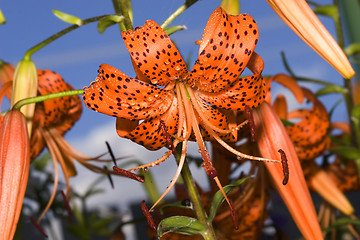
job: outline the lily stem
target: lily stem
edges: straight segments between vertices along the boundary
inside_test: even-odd
[[[71,91],[66,91],[48,94],[46,95],[39,96],[27,98],[20,100],[13,105],[12,109],[14,110],[18,110],[25,105],[35,103],[42,102],[46,100],[62,97],[72,96],[77,95],[82,95],[84,90],[69,90]]]
[[[191,202],[192,202],[194,211],[197,218],[207,229],[207,232],[203,236],[205,240],[216,240],[216,237],[215,232],[211,223],[209,223],[207,219],[207,215],[204,209],[202,202],[201,202],[199,193],[196,188],[195,183],[193,179],[188,165],[186,159],[185,162],[181,172],[182,177],[187,188]],[[176,154],[176,160],[179,161],[180,159],[180,154]]]
[[[182,5],[173,13],[165,20],[161,26],[162,29],[164,29],[177,17],[182,13],[188,8],[192,5],[198,1],[199,0],[188,0]]]
[[[354,123],[352,120],[352,110],[354,107],[353,96],[352,85],[350,80],[344,79],[344,86],[347,90],[347,94],[344,94],[344,98],[347,109],[350,125],[351,132],[354,133],[351,137],[352,142],[355,147],[356,145],[359,149],[360,147],[360,143],[359,141],[360,137],[360,133],[354,130],[359,129],[358,125],[357,127],[356,125],[360,123]],[[340,16],[340,14],[337,14],[336,19],[334,19],[335,26],[336,28],[336,32],[339,45],[343,50],[344,48],[344,38],[342,26]],[[334,4],[338,9],[339,12],[339,4],[338,0],[334,0]]]
[[[131,7],[131,1],[129,0],[112,0],[113,6],[115,10],[116,14],[124,16],[124,21],[119,22],[119,26],[121,31],[132,30],[133,30],[132,20],[131,19],[130,15],[132,10]]]
[[[80,27],[81,26],[94,22],[98,21],[103,18],[110,15],[101,15],[103,16],[99,16],[86,19],[82,21],[82,25],[76,25],[76,24],[69,26],[71,27],[66,28],[59,32],[51,36],[50,37],[31,48],[26,52],[23,59],[26,60],[30,61],[31,59],[31,57],[34,53],[50,43],[64,35]]]

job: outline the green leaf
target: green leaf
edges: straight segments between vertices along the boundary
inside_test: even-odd
[[[314,9],[313,11],[317,14],[333,18],[333,19],[337,19],[339,14],[337,6],[333,5],[323,5]]]
[[[172,34],[179,31],[185,30],[187,29],[185,25],[175,25],[177,26],[168,27],[164,29],[165,33],[170,36]]]
[[[60,11],[55,9],[52,10],[52,11],[54,15],[60,19],[61,20],[67,23],[74,24],[80,26],[82,25],[82,21],[81,19],[77,17]]]
[[[341,226],[348,225],[355,225],[360,226],[360,220],[356,219],[346,218],[341,218],[339,219],[338,219],[327,228],[323,229],[323,232],[328,232],[335,228],[337,228]]]
[[[0,8],[0,24],[5,24],[6,22],[6,20]]]
[[[358,42],[356,43],[351,44],[345,49],[345,53],[349,56],[354,55],[360,53],[360,43]]]
[[[206,227],[196,219],[194,218],[183,216],[175,216],[164,219],[160,222],[157,229],[158,239],[159,239],[164,235],[169,232],[180,233],[180,234],[189,235],[201,234],[202,236],[204,235],[206,231]]]
[[[109,27],[118,23],[124,20],[124,17],[119,15],[110,15],[105,17],[100,20],[99,21],[97,25],[98,32],[101,34]]]
[[[285,127],[292,126],[294,126],[294,123],[285,119],[280,119],[282,123]]]
[[[89,192],[88,190],[84,196],[84,198],[87,198],[93,195],[104,193],[106,191],[103,189],[90,189]]]
[[[353,117],[359,120],[360,118],[360,104],[356,105],[352,110],[351,113],[352,117]]]
[[[45,171],[45,169],[49,162],[51,162],[52,158],[49,152],[46,152],[39,157],[38,157],[32,162],[32,166],[34,166],[36,170],[41,171]]]
[[[215,216],[218,209],[225,199],[220,190],[218,190],[215,194],[214,196],[211,204],[210,211],[208,219],[209,222],[212,222]],[[224,191],[226,194],[230,193],[233,189],[241,184],[246,180],[253,177],[254,176],[250,176],[237,180],[235,183],[227,185],[223,187]]]
[[[360,159],[360,151],[357,149],[351,146],[337,146],[339,147],[334,147],[329,149],[329,151],[338,155],[345,158],[350,159]]]
[[[329,94],[336,93],[347,94],[347,90],[344,88],[340,86],[333,84],[329,85],[328,85],[318,91],[317,91],[315,95],[318,96]]]
[[[282,50],[281,54],[281,58],[284,66],[287,71],[291,76],[295,78],[295,74],[294,73],[291,69],[288,63],[284,52]]]
[[[86,240],[91,239],[90,233],[88,228],[86,226],[82,225],[74,224],[70,224],[68,228],[70,233],[79,239],[83,239]]]
[[[85,225],[85,219],[80,210],[77,206],[76,204],[73,204],[72,210],[74,214],[75,218],[76,218],[80,225]]]
[[[166,204],[161,207],[160,210],[159,209],[161,215],[163,215],[165,210],[168,208],[174,207],[186,209],[193,209],[192,206],[187,206],[183,205],[181,201],[177,201],[174,203],[170,204]]]

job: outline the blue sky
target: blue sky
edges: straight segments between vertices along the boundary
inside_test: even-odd
[[[36,64],[38,69],[51,69],[61,74],[66,81],[79,90],[88,85],[96,78],[98,66],[103,62],[118,68],[125,73],[133,76],[133,72],[128,54],[122,41],[118,27],[114,26],[106,30],[104,34],[99,34],[96,29],[96,24],[90,24],[74,31],[59,39],[33,55],[33,60]],[[46,0],[28,1],[23,0],[13,1],[0,0],[0,7],[8,22],[0,27],[0,58],[15,64],[21,59],[26,50],[44,39],[68,26],[53,15],[51,10],[56,9],[79,17],[83,19],[95,16],[114,13],[111,1],[78,0],[50,1]],[[251,14],[258,24],[260,37],[256,52],[261,55],[265,63],[264,75],[268,75],[285,72],[280,56],[280,52],[284,51],[292,68],[298,75],[317,78],[334,82],[340,83],[341,79],[340,75],[318,56],[289,29],[272,10],[264,0],[244,0],[242,4],[242,12]],[[117,156],[132,155],[144,162],[152,161],[161,156],[164,151],[151,152],[127,140],[121,139],[116,135],[114,118],[93,112],[84,106],[82,118],[65,137],[80,150],[91,155],[95,155],[106,150],[104,141],[109,141]],[[172,24],[182,24],[187,26],[187,30],[176,33],[171,37],[176,43],[184,58],[191,54],[193,63],[196,59],[198,47],[193,43],[202,37],[202,32],[211,13],[219,4],[219,0],[201,0],[175,20]],[[175,0],[133,0],[134,26],[140,26],[148,19],[152,19],[160,24],[174,11],[181,5],[183,1]],[[143,199],[144,195],[140,185],[129,180],[116,178],[115,183],[117,188],[113,191],[108,188],[108,182],[103,186],[107,188],[107,195],[94,199],[93,204],[115,203],[126,211],[126,202]],[[160,192],[164,191],[175,172],[176,166],[171,157],[167,162],[152,170],[160,187]],[[80,167],[79,176],[71,180],[72,186],[81,191],[95,176]],[[328,19],[320,18],[332,34],[334,30],[332,23]],[[339,98],[334,96],[321,99],[328,103],[334,102]],[[194,169],[194,175],[204,177],[204,171]],[[340,108],[336,117],[341,120],[344,114]],[[192,151],[196,153],[196,146],[191,146]],[[275,92],[283,91],[274,89]]]

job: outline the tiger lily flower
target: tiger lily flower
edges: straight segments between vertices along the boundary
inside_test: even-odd
[[[0,207],[0,239],[13,239],[20,214],[24,197],[28,179],[30,162],[30,146],[25,116],[19,111],[13,110],[8,112],[7,112],[0,126]]]
[[[116,126],[118,135],[129,139],[151,150],[157,150],[170,143],[172,150],[182,141],[181,157],[178,169],[171,183],[159,200],[163,198],[175,183],[184,164],[188,140],[196,140],[203,160],[203,166],[209,176],[214,179],[218,186],[222,190],[216,171],[211,162],[210,156],[204,144],[204,140],[215,140],[232,153],[240,157],[253,160],[268,160],[263,158],[250,156],[242,153],[229,146],[225,141],[236,141],[236,131],[241,127],[233,124],[231,114],[224,114],[221,110],[244,111],[245,107],[254,108],[264,101],[266,92],[265,83],[261,75],[263,64],[262,58],[253,51],[258,41],[258,28],[252,17],[246,14],[242,14],[235,16],[228,15],[222,8],[217,8],[212,14],[205,28],[203,37],[200,43],[199,55],[191,72],[187,68],[185,63],[174,44],[160,26],[152,20],[148,20],[143,26],[129,31],[122,32],[122,37],[129,52],[138,78],[129,77],[117,69],[105,64],[100,65],[98,78],[84,91],[83,99],[86,105],[92,110],[116,117],[117,121]],[[155,161],[129,170],[135,170],[139,168],[151,167],[163,161],[173,153],[171,149],[161,158]],[[254,73],[250,77],[239,78],[246,66]],[[171,136],[174,140],[172,144]]]
[[[90,163],[88,161],[98,161],[103,162],[109,160],[100,160],[99,157],[90,157],[78,151],[69,144],[63,137],[63,136],[75,123],[81,116],[82,108],[79,96],[69,96],[48,100],[36,104],[33,128],[33,132],[31,138],[31,160],[34,160],[42,151],[46,146],[52,157],[54,169],[54,187],[48,203],[37,221],[38,224],[44,215],[50,207],[56,195],[58,184],[58,162],[62,169],[66,183],[66,196],[70,198],[70,187],[69,178],[76,175],[77,173],[74,163],[74,159],[90,170],[98,173],[113,174],[116,173]],[[65,82],[59,74],[49,70],[38,70],[38,78],[39,82],[38,89],[38,95],[44,95],[63,91],[74,90],[71,86]]]
[[[345,79],[350,79],[356,74],[343,51],[335,40],[323,25],[312,10],[308,5],[305,0],[267,0],[268,3],[284,22],[307,44],[318,54],[340,73]]]
[[[323,239],[322,233],[317,218],[316,212],[302,171],[301,166],[294,147],[283,125],[277,115],[268,103],[264,101],[259,108],[254,110],[253,112],[255,123],[257,127],[258,144],[258,148],[262,156],[273,159],[278,159],[284,161],[288,161],[286,165],[282,167],[278,164],[264,163],[272,178],[278,192],[284,201],[300,231],[303,235],[305,239]],[[284,175],[289,175],[288,183],[284,186],[281,182]],[[278,153],[279,149],[286,153],[287,160],[281,158]]]
[[[62,137],[75,123],[80,117],[82,110],[81,101],[78,96],[69,96],[55,99],[50,99],[36,104],[32,128],[32,132],[30,140],[30,161],[33,161],[42,151],[46,146],[52,157],[54,169],[54,187],[48,203],[38,219],[38,224],[50,207],[56,195],[57,191],[59,174],[58,167],[58,162],[62,168],[66,184],[66,196],[70,197],[70,187],[69,178],[77,174],[74,163],[74,159],[87,168],[97,173],[116,174],[112,171],[110,171],[90,163],[88,161],[99,161],[103,162],[109,160],[100,160],[99,157],[89,157],[74,148]],[[44,95],[63,91],[74,90],[71,86],[65,82],[59,74],[49,70],[37,70],[38,88],[37,87],[38,95]],[[0,104],[5,94],[11,94],[12,75],[10,73],[8,82],[4,84],[0,90]]]

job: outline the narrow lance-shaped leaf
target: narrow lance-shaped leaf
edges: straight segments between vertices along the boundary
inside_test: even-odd
[[[55,9],[52,10],[52,11],[54,15],[60,19],[61,20],[67,23],[74,24],[80,26],[83,24],[81,19],[78,17],[65,13]]]
[[[206,227],[196,219],[194,218],[183,216],[175,216],[164,219],[160,222],[157,229],[158,237],[159,239],[164,235],[169,232],[173,232],[182,234],[187,235],[194,235],[199,234],[204,235],[206,231]]]
[[[97,25],[98,32],[101,34],[109,27],[118,23],[122,21],[123,21],[124,17],[119,15],[110,15],[105,17],[100,20],[99,21]]]
[[[208,220],[210,223],[215,217],[216,213],[218,209],[225,200],[225,199],[220,190],[216,192],[213,198],[210,209]],[[251,177],[246,177],[236,181],[235,183],[227,185],[223,187],[225,193],[228,194],[236,187],[243,183],[245,181]]]

